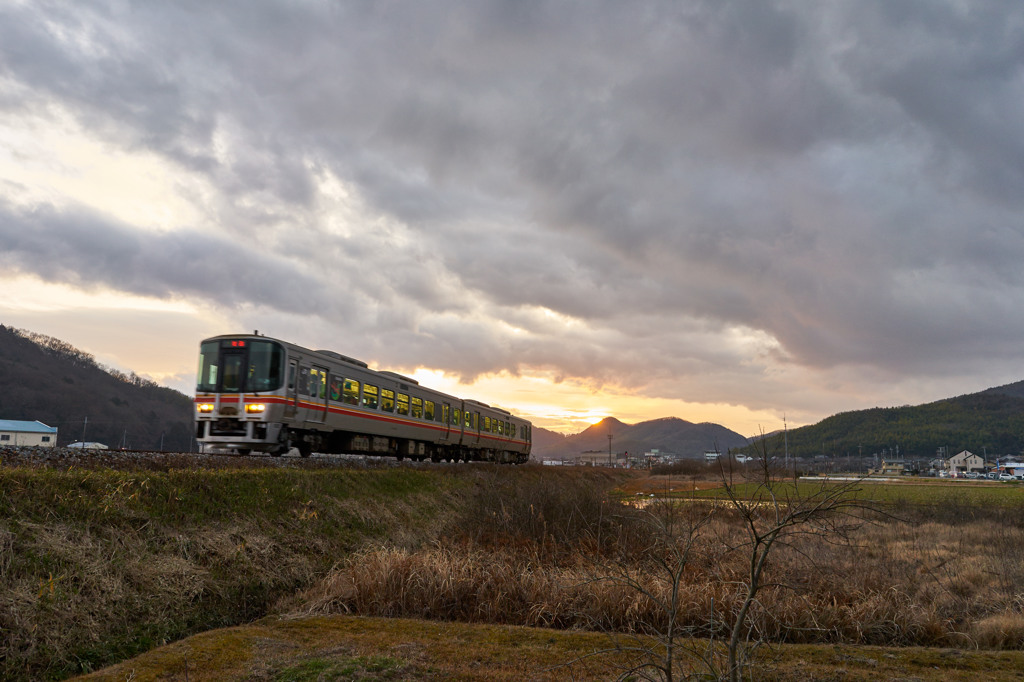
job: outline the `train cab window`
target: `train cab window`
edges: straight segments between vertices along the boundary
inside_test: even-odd
[[[341,393],[342,377],[332,376],[330,383],[330,401],[340,401],[341,397]]]
[[[435,421],[435,403],[428,400],[424,402],[424,419],[431,421]]]
[[[202,346],[200,358],[200,363],[198,375],[197,391],[202,392],[213,392],[217,390],[218,376],[219,367],[218,360],[218,346],[214,342],[213,344],[207,343]]]
[[[389,389],[381,389],[381,411],[393,412],[395,405],[395,392]]]
[[[458,408],[454,408],[452,411],[452,424],[458,427],[461,423],[461,410]]]
[[[422,419],[424,415],[423,414],[423,399],[413,396],[411,399],[411,416],[418,419]]]
[[[403,415],[408,415],[410,411],[410,400],[408,395],[399,393],[397,395],[397,402],[396,413]]]
[[[370,384],[364,384],[363,389],[363,398],[362,402],[363,406],[369,409],[377,409],[379,403],[378,398],[378,387]]]
[[[280,388],[282,381],[282,367],[284,359],[283,349],[276,343],[268,341],[251,341],[248,348],[249,362],[246,391],[261,391],[276,390]]]
[[[283,380],[284,349],[275,342],[259,340],[250,341],[232,339],[202,342],[200,352],[197,392],[250,392],[276,390],[280,388]]]
[[[236,392],[242,390],[243,372],[242,362],[244,356],[238,355],[225,355],[223,363],[222,390],[226,392]]]
[[[350,379],[345,379],[343,387],[343,401],[348,404],[355,405],[359,405],[359,394],[360,382]]]

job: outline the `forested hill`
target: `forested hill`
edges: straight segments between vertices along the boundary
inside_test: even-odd
[[[165,450],[190,450],[192,442],[192,400],[181,393],[132,374],[125,374],[99,365],[92,356],[58,339],[0,325],[0,419],[38,421],[58,428],[58,445],[81,440],[102,442],[113,448],[122,444],[135,449],[157,449],[162,445]]]
[[[917,459],[935,458],[938,449],[945,446],[951,455],[964,450],[991,456],[1021,454],[1024,449],[1024,381],[922,405],[870,409],[837,414],[813,425],[788,431],[788,451],[791,456],[806,457],[822,454],[833,456],[882,453],[886,450],[891,458],[897,450],[901,457]],[[777,433],[768,437],[769,454],[781,453],[782,435]]]

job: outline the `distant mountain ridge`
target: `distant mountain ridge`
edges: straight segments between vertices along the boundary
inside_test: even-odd
[[[58,446],[81,440],[101,442],[111,447],[125,446],[134,449],[162,449],[170,451],[189,451],[192,447],[193,401],[188,396],[132,374],[126,374],[99,365],[91,355],[55,338],[0,325],[0,419],[39,421],[58,428]]]
[[[786,436],[789,455],[795,457],[827,456],[832,457],[879,454],[884,457],[925,460],[936,457],[941,447],[950,455],[966,450],[991,458],[1024,453],[1024,380],[921,405],[884,408],[873,408],[836,414],[816,424],[789,430]],[[770,454],[780,454],[782,446],[782,433],[766,436]]]
[[[587,452],[608,452],[609,446],[608,435],[612,435],[611,446],[612,452],[638,454],[655,449],[685,457],[700,457],[706,451],[717,448],[722,452],[747,445],[750,441],[745,437],[718,424],[704,423],[697,424],[675,417],[660,418],[631,425],[612,417],[608,417],[577,434],[566,436],[538,428],[534,428],[533,458],[567,458]]]

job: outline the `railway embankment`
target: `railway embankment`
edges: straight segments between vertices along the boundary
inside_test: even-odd
[[[506,499],[508,508],[531,505],[530,491],[540,476],[557,489],[569,489],[568,476],[541,472],[539,467],[516,468],[487,465],[430,465],[332,458],[200,457],[186,453],[144,453],[0,449],[0,667],[0,680],[58,680],[120,661],[192,634],[245,623],[293,608],[295,596],[316,586],[338,564],[370,544],[418,549],[443,538],[466,534]],[[603,491],[614,486],[617,478],[599,471],[574,473]]]

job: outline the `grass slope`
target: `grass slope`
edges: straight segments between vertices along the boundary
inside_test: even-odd
[[[614,679],[628,659],[621,655],[585,657],[609,646],[607,635],[590,632],[568,632],[537,628],[447,623],[408,619],[336,616],[299,619],[268,618],[252,625],[207,632],[151,651],[134,659],[76,679],[81,682],[144,682],[150,680],[309,682],[321,680],[383,680],[542,681]],[[923,682],[953,682],[983,680],[1019,680],[1024,666],[1024,652],[999,652],[950,649],[862,647],[835,645],[784,645],[761,650],[757,680],[805,682],[833,680],[873,682],[884,679],[911,679]]]
[[[0,468],[0,628],[6,634],[0,642],[0,679],[58,679],[140,653],[162,643],[211,628],[242,623],[264,615],[275,601],[312,583],[340,558],[369,538],[387,538],[401,543],[403,537],[429,535],[431,526],[447,524],[442,500],[458,483],[453,479],[411,469],[359,470],[309,470],[133,471]]]

